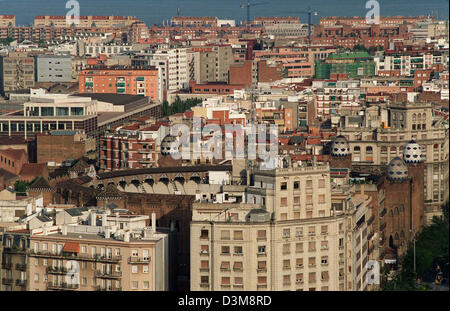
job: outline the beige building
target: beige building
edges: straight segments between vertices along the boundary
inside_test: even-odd
[[[268,290],[279,291],[283,290],[316,291],[341,290],[360,290],[367,289],[365,278],[365,265],[367,261],[367,225],[365,220],[370,200],[365,196],[359,199],[355,205],[350,196],[342,211],[333,210],[331,203],[329,166],[298,166],[266,171],[256,171],[254,175],[255,183],[247,191],[247,204],[225,204],[199,203],[194,205],[191,227],[191,290]]]
[[[353,166],[372,166],[377,169],[386,166],[394,157],[401,157],[405,144],[414,139],[421,147],[425,165],[424,179],[425,189],[425,214],[428,222],[433,216],[441,214],[440,206],[448,200],[449,182],[448,184],[449,136],[448,131],[438,118],[433,117],[433,108],[431,103],[389,103],[386,108],[380,108],[380,111],[369,111],[364,119],[363,124],[357,127],[342,126],[341,134],[349,140]]]
[[[0,56],[0,94],[3,94],[18,90],[24,89],[28,89],[34,87],[35,73],[35,66],[33,57],[29,57],[26,52],[10,52],[8,56]]]
[[[189,52],[187,59],[189,67],[188,75],[189,81],[195,81],[197,84],[201,84],[209,82],[228,82],[229,74],[229,66],[234,63],[234,59],[231,45],[215,45],[211,46],[205,46],[199,49],[202,50],[195,49]]]

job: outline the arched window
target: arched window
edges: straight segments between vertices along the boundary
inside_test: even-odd
[[[417,119],[417,117],[415,113],[412,115],[412,121],[416,121]]]
[[[389,247],[393,248],[394,246],[393,239],[392,235],[390,235],[389,240]]]
[[[395,233],[395,238],[394,236],[395,240],[399,240],[399,236],[398,233]]]
[[[393,217],[393,212],[394,211],[390,210],[389,215],[391,217]]]
[[[355,146],[354,149],[354,153],[360,153],[360,149],[361,150],[359,146]]]
[[[391,147],[390,150],[391,155],[392,154],[396,154],[397,152],[397,148],[395,147]]]
[[[381,154],[387,154],[387,147],[386,146],[382,146],[380,150]]]
[[[399,211],[397,207],[395,207],[395,212],[394,210],[395,215],[398,215],[399,213]]]
[[[373,148],[371,146],[367,146],[366,149],[366,154],[373,154]]]

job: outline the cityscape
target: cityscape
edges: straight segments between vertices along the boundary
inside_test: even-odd
[[[269,306],[278,291],[325,292],[448,291],[449,246],[449,29],[447,0],[409,1],[411,8],[381,0],[342,1],[342,8],[329,9],[340,1],[282,1],[279,8],[274,1],[233,0],[229,3],[170,0],[165,4],[132,0],[121,3],[93,0],[50,1],[39,9],[35,2],[0,0],[0,292],[29,291],[82,292],[86,291],[205,292],[201,299],[182,295],[177,305],[212,308],[215,302],[206,292],[261,292],[259,296],[223,296],[222,305]]]

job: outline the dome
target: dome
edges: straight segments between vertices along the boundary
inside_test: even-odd
[[[407,163],[418,163],[422,161],[422,154],[420,145],[418,144],[413,140],[409,142],[408,142],[404,148],[403,153],[403,160]]]
[[[390,180],[403,180],[407,179],[408,175],[408,169],[405,162],[399,157],[395,157],[395,158],[391,160],[387,168],[387,178]]]
[[[331,155],[341,157],[346,156],[350,154],[350,148],[347,139],[343,136],[338,136],[333,142],[331,146]]]
[[[178,137],[169,135],[167,135],[161,142],[161,154],[165,156],[167,155],[171,155],[178,154],[179,152],[179,148]]]

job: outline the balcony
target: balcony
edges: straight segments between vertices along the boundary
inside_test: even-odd
[[[145,154],[147,154],[152,152],[152,150],[144,149],[140,149],[139,148],[138,153]]]
[[[48,282],[47,285],[47,289],[50,290],[76,290],[79,288],[79,284],[70,284],[63,282],[59,283],[55,282]]]
[[[122,272],[120,271],[109,271],[95,270],[95,276],[99,278],[118,278],[122,277]]]
[[[16,270],[22,271],[26,271],[27,265],[25,264],[16,264],[15,269],[16,267]]]
[[[64,267],[56,267],[50,266],[46,268],[46,272],[49,274],[66,274],[68,271],[68,269]]]
[[[2,263],[2,269],[11,270],[12,268],[12,263]]]
[[[133,263],[134,264],[148,264],[151,260],[151,258],[149,257],[145,258],[135,257],[131,256],[133,257],[129,257],[128,262],[129,264]]]
[[[258,268],[257,271],[257,273],[266,273],[267,272],[267,268]]]
[[[122,287],[110,286],[106,286],[98,285],[95,287],[96,291],[122,291]]]
[[[257,255],[257,257],[265,257],[268,255],[264,252],[258,252]]]
[[[26,254],[27,250],[28,249],[23,248],[13,247],[6,247],[4,248],[3,249],[3,253],[8,254],[6,253],[15,254]]]
[[[15,285],[18,286],[22,287],[27,285],[27,281],[22,279],[16,279]]]
[[[200,256],[209,256],[209,252],[207,251],[200,251]]]

